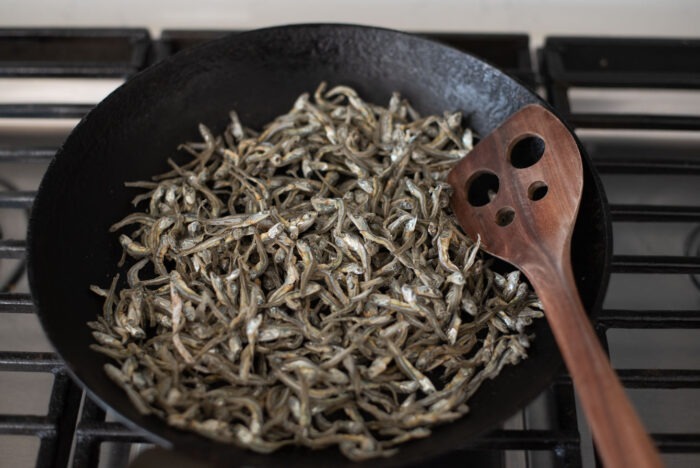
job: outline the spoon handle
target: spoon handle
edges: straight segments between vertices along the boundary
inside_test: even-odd
[[[623,467],[663,467],[663,462],[628,398],[602,347],[586,314],[578,294],[570,262],[562,261],[550,268],[534,268],[528,275],[543,304],[545,313],[573,382],[591,429],[596,446],[606,467],[612,468]]]

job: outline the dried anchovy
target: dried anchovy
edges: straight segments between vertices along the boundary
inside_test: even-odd
[[[201,124],[202,141],[181,146],[194,158],[151,181],[127,184],[147,191],[135,197],[134,206],[143,208],[113,226],[113,232],[129,226],[133,231],[118,237],[126,255],[135,260],[125,277],[129,286],[117,291],[118,277],[108,289],[91,288],[105,298],[103,314],[90,324],[96,343],[92,348],[116,360],[104,369],[141,412],[155,414],[173,426],[265,453],[293,443],[317,449],[335,445],[351,460],[393,455],[398,444],[430,434],[429,426],[454,420],[469,412],[466,403],[484,380],[494,378],[504,366],[524,359],[531,337],[525,328],[542,313],[540,303],[516,270],[501,277],[479,253],[479,244],[464,236],[449,209],[450,186],[444,182],[449,169],[472,148],[472,132],[462,128],[460,113],[422,117],[395,93],[386,109],[363,101],[351,87],[339,86],[327,91],[323,83],[312,97],[300,95],[290,112],[275,119],[259,133],[243,127],[234,111],[226,131],[217,137]]]

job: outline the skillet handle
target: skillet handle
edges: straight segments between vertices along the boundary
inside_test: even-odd
[[[591,429],[596,446],[606,467],[654,468],[664,466],[659,455],[608,360],[580,301],[570,263],[568,259],[548,268],[535,267],[526,272],[542,302],[547,318],[572,379]]]

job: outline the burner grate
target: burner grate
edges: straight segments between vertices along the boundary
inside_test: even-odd
[[[549,37],[540,55],[542,75],[548,98],[581,134],[587,129],[616,129],[621,134],[630,129],[664,131],[700,131],[700,117],[683,115],[581,113],[573,111],[570,101],[570,90],[575,87],[654,89],[669,88],[700,89],[700,41],[694,40],[587,38]],[[674,143],[647,145],[632,138],[607,144],[584,139],[584,144],[604,180],[606,175],[623,176],[666,176],[697,177],[700,172],[700,160],[697,156],[698,142],[693,142],[682,148]],[[700,309],[622,309],[605,307],[598,317],[597,329],[603,344],[608,348],[608,330],[657,329],[700,329]],[[646,203],[624,204],[612,202],[610,207],[614,228],[623,223],[631,223],[642,230],[665,224],[676,223],[691,226],[700,222],[700,207],[691,195],[690,200],[693,204]],[[614,255],[612,261],[613,281],[616,274],[648,275],[653,274],[674,275],[682,282],[682,275],[697,275],[700,271],[700,257],[696,252],[684,255]],[[616,369],[623,383],[628,389],[700,389],[700,361],[695,369]],[[693,433],[653,433],[652,437],[663,453],[700,453],[700,429]]]

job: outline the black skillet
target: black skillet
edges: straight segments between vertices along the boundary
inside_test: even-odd
[[[474,57],[429,40],[389,30],[345,25],[299,25],[266,29],[233,35],[180,53],[140,73],[101,102],[75,128],[48,168],[35,202],[28,234],[29,281],[39,316],[46,333],[75,379],[85,387],[92,398],[155,442],[215,462],[251,466],[307,466],[351,464],[334,449],[318,451],[290,449],[263,456],[171,428],[158,418],[139,415],[122,391],[106,377],[101,367],[109,359],[88,349],[93,340],[85,323],[101,312],[101,300],[87,290],[90,284],[108,286],[122,252],[115,234],[107,232],[110,225],[131,211],[130,201],[136,192],[123,186],[125,181],[143,180],[167,170],[166,158],[173,156],[179,143],[197,138],[197,124],[201,122],[218,132],[226,126],[228,111],[235,108],[245,124],[257,127],[289,109],[298,94],[314,90],[321,81],[352,86],[366,99],[385,105],[393,91],[400,91],[422,114],[461,110],[467,122],[479,135],[487,135],[509,116],[530,102],[544,104],[539,97],[500,71]],[[527,360],[517,366],[507,368],[493,381],[486,382],[470,402],[471,413],[458,421],[436,428],[431,437],[406,443],[393,458],[366,463],[370,465],[414,464],[465,446],[477,435],[494,428],[548,387],[561,365],[561,359],[545,319],[533,326],[536,337]],[[579,142],[585,170],[583,196],[573,239],[573,266],[584,306],[592,317],[599,308],[608,282],[611,241],[609,214],[602,186]]]

